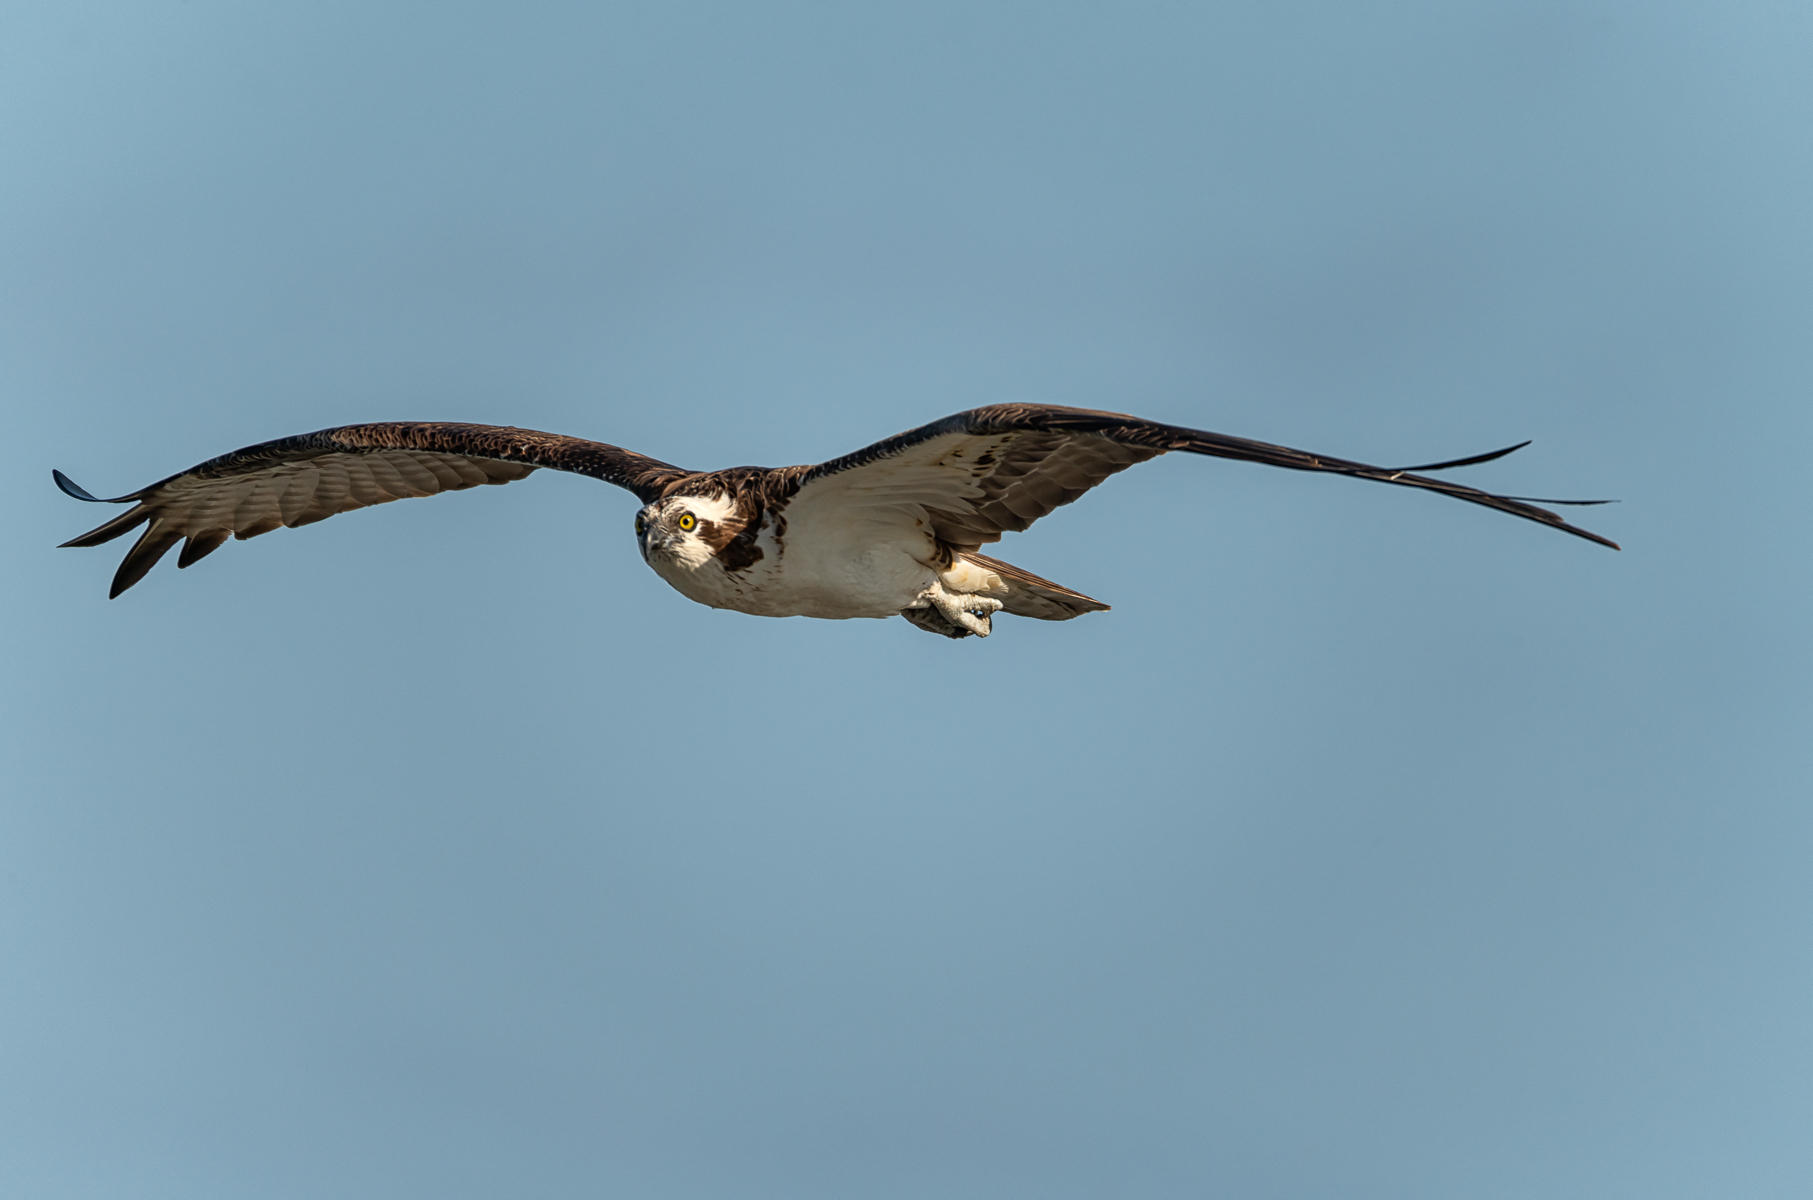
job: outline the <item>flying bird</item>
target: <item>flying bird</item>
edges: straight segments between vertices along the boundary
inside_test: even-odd
[[[1537,505],[1601,503],[1497,495],[1422,474],[1492,461],[1528,444],[1414,467],[1386,468],[1110,412],[1009,403],[961,412],[817,465],[694,472],[606,443],[512,427],[445,422],[353,424],[266,442],[219,456],[133,493],[102,501],[54,470],[56,485],[77,500],[133,506],[64,546],[93,547],[145,525],[111,582],[110,598],[133,586],[180,540],[179,568],[186,568],[234,537],[242,539],[394,500],[520,480],[541,467],[581,474],[625,488],[643,502],[633,521],[637,544],[644,561],[681,594],[702,604],[758,615],[841,618],[901,616],[920,628],[949,637],[988,636],[995,612],[1060,621],[1110,606],[979,552],[1007,531],[1018,531],[1130,466],[1173,451],[1335,474],[1436,492],[1546,525],[1616,550],[1617,544]]]

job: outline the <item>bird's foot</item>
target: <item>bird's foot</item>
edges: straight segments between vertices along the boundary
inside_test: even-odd
[[[986,637],[990,635],[992,614],[1002,609],[1003,601],[975,594],[927,591],[900,614],[916,626],[952,638],[975,636]]]
[[[941,597],[935,597],[933,602],[939,613],[952,623],[980,637],[988,637],[992,630],[992,615],[1004,606],[1000,600],[977,595],[948,595]]]

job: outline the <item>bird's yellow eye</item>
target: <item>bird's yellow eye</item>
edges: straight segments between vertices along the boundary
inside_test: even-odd
[[[634,523],[635,533],[637,537],[643,536],[646,531],[647,525],[647,521],[645,516],[640,512],[635,516]]]
[[[679,516],[676,523],[678,528],[683,532],[690,532],[697,526],[697,518],[690,512],[682,512]]]

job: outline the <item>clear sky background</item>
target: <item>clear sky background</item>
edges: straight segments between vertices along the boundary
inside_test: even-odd
[[[22,1197],[1680,1197],[1813,1195],[1813,763],[1808,621],[1813,9],[1794,3],[665,4],[13,3],[0,12],[0,387],[8,429],[0,748],[0,1194]],[[1098,406],[1390,464],[1536,442],[1467,480],[1520,494],[1622,498],[1581,516],[1622,554],[1468,506],[1386,487],[1174,456],[1124,474],[1001,547],[1001,556],[1116,605],[1064,625],[1000,618],[989,641],[935,639],[903,622],[766,620],[691,605],[638,561],[628,494],[570,475],[387,507],[238,545],[106,601],[117,552],[53,549],[105,515],[55,492],[50,467],[114,495],[247,443],[355,420],[421,418],[515,423],[614,441],[692,467],[819,461],[963,407],[1012,400]]]

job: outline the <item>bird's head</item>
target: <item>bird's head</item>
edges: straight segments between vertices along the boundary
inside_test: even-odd
[[[672,495],[653,502],[637,512],[635,519],[635,530],[641,554],[653,567],[693,571],[711,561],[716,550],[735,533],[733,508],[727,499],[719,497]]]

